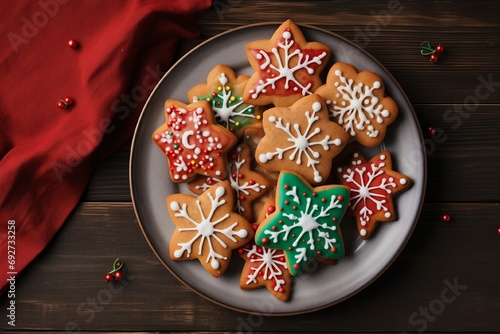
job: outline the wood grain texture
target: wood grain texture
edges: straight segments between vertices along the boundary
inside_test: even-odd
[[[281,22],[289,18],[300,24],[311,24],[338,34],[358,44],[379,60],[401,84],[403,88],[413,103],[461,103],[469,92],[473,92],[478,83],[477,76],[490,74],[500,82],[500,64],[497,60],[500,55],[500,19],[493,13],[500,11],[500,2],[486,1],[436,1],[432,2],[398,1],[267,1],[263,0],[251,1],[236,1],[218,0],[219,6],[214,6],[212,10],[199,15],[198,21],[201,28],[207,37],[247,24],[263,22]],[[446,51],[437,67],[419,54],[420,43],[427,40],[445,45]],[[500,93],[490,97],[489,103],[500,103]]]
[[[215,305],[199,296],[180,283],[163,267],[150,250],[140,231],[130,203],[83,203],[76,210],[50,246],[19,278],[17,285],[16,304],[18,312],[17,329],[60,330],[73,325],[87,331],[119,331],[125,329],[132,331],[249,331],[364,332],[415,331],[423,326],[410,323],[408,318],[421,307],[426,307],[440,299],[447,280],[467,287],[432,321],[428,321],[426,331],[500,331],[500,322],[496,321],[500,306],[500,279],[497,268],[500,261],[500,244],[496,230],[500,208],[497,204],[427,204],[409,243],[390,269],[365,290],[345,302],[318,312],[299,316],[271,318],[240,313]],[[103,277],[117,256],[125,260],[128,278],[125,285],[104,283]],[[441,222],[440,217],[443,212],[451,213],[453,220],[450,224]],[[5,295],[0,301],[0,310],[7,307]],[[5,322],[0,322],[0,328],[6,328]],[[415,321],[423,318],[419,314]]]

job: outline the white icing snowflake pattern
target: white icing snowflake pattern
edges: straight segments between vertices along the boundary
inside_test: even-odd
[[[216,242],[225,248],[228,248],[227,244],[216,234],[222,234],[232,241],[236,243],[237,239],[233,236],[244,238],[248,235],[248,230],[242,229],[236,231],[235,227],[239,224],[236,222],[224,229],[219,229],[215,226],[220,224],[230,217],[229,213],[212,222],[215,211],[220,207],[226,203],[226,200],[221,200],[221,197],[225,195],[226,191],[223,186],[219,186],[215,191],[215,198],[208,192],[211,204],[211,210],[206,217],[198,199],[196,202],[201,218],[199,222],[194,220],[187,211],[187,204],[180,205],[177,201],[170,202],[170,209],[175,212],[175,217],[182,217],[189,221],[194,227],[183,228],[179,228],[179,232],[188,231],[197,231],[196,235],[187,242],[182,242],[177,244],[181,248],[174,251],[174,258],[181,258],[186,250],[189,257],[192,251],[192,246],[195,241],[201,238],[198,251],[198,255],[202,255],[202,249],[205,244],[209,247],[209,252],[206,259],[206,263],[210,263],[211,267],[216,270],[220,267],[219,259],[227,260],[227,257],[216,252],[213,246],[213,242]]]
[[[311,65],[313,64],[322,65],[322,59],[327,56],[327,51],[313,57],[299,49],[295,49],[292,53],[290,50],[295,43],[292,35],[289,30],[285,30],[282,35],[283,42],[280,41],[277,43],[278,47],[271,48],[272,53],[278,63],[278,67],[272,64],[271,58],[265,50],[259,50],[255,57],[259,60],[265,60],[260,66],[261,71],[267,69],[276,71],[277,75],[259,81],[256,87],[248,92],[251,94],[252,99],[257,99],[260,93],[266,93],[268,86],[276,90],[276,82],[285,78],[284,89],[290,89],[290,80],[295,84],[294,91],[301,89],[300,93],[304,96],[312,94],[310,90],[312,83],[310,82],[304,85],[295,77],[295,72],[302,69],[307,70],[308,74],[313,75],[315,70]],[[294,57],[297,57],[297,62],[295,66],[289,65]],[[282,60],[278,48],[282,49],[284,53]]]
[[[328,134],[320,141],[310,142],[311,138],[320,133],[321,129],[317,127],[312,130],[312,127],[320,118],[315,114],[321,110],[321,103],[315,101],[312,105],[312,114],[308,111],[304,112],[308,122],[307,127],[303,133],[300,132],[299,123],[292,124],[296,134],[295,136],[290,130],[291,124],[287,122],[284,126],[281,116],[277,120],[275,116],[270,116],[269,121],[275,124],[275,127],[285,132],[289,136],[288,140],[293,144],[285,148],[276,148],[276,151],[272,152],[263,153],[259,155],[259,162],[265,163],[277,156],[281,161],[283,158],[283,154],[290,150],[294,150],[288,158],[295,161],[297,165],[301,165],[303,156],[307,159],[307,167],[313,168],[314,181],[318,183],[322,182],[323,178],[320,174],[316,167],[319,162],[320,153],[314,150],[314,146],[320,146],[325,150],[329,150],[330,145],[340,146],[343,142],[338,138],[332,140]]]
[[[346,79],[340,70],[336,70],[335,75],[339,78],[340,82],[335,83],[338,93],[335,94],[337,98],[341,97],[344,100],[339,104],[335,101],[326,101],[330,106],[329,111],[332,116],[337,119],[339,124],[352,136],[356,136],[356,130],[365,130],[366,124],[366,133],[370,138],[375,138],[379,135],[379,131],[374,128],[371,121],[374,120],[381,125],[388,116],[389,118],[390,112],[379,103],[379,99],[373,94],[373,91],[380,88],[382,83],[375,81],[371,87],[361,84],[353,85],[353,79]]]
[[[242,166],[248,162],[244,159],[241,159],[241,153],[242,149],[241,146],[236,149],[237,155],[237,160],[229,160],[227,166],[227,171],[233,171],[233,165],[235,169],[233,173],[229,172],[229,178],[231,186],[235,193],[236,198],[236,202],[235,209],[240,214],[244,213],[245,209],[242,205],[241,195],[243,194],[246,196],[250,195],[250,191],[257,192],[257,193],[267,188],[266,186],[258,183],[258,182],[251,180],[246,181],[242,184],[240,179],[241,171]],[[213,185],[213,181],[217,183],[223,181],[216,178],[211,178],[212,184],[208,184],[208,180],[202,184],[195,187],[195,189],[205,191]]]
[[[250,273],[247,277],[246,284],[257,283],[257,279],[259,275],[262,275],[263,279],[266,280],[274,281],[274,291],[279,291],[286,282],[283,278],[283,269],[287,270],[287,264],[282,251],[259,246],[253,244],[251,248],[243,248],[243,251],[247,252],[246,256],[248,257],[251,264],[250,269]],[[257,251],[261,248],[261,252]]]
[[[280,235],[283,234],[282,238],[285,242],[287,240],[291,231],[296,228],[302,229],[291,246],[296,247],[303,239],[308,241],[305,243],[309,246],[310,250],[315,250],[316,244],[314,237],[313,231],[317,231],[318,238],[324,240],[324,249],[331,249],[337,242],[336,237],[330,237],[330,231],[337,231],[337,226],[317,222],[321,218],[328,217],[331,210],[343,208],[337,196],[333,195],[328,206],[322,208],[318,211],[319,207],[317,204],[311,205],[311,197],[306,197],[305,210],[299,210],[300,216],[293,213],[282,213],[286,217],[294,224],[288,225],[283,225],[282,229],[278,231],[272,231],[266,230],[264,231],[274,243],[278,243]],[[307,249],[303,247],[296,248],[297,253],[295,256],[295,262],[298,263],[308,260],[307,255]],[[294,202],[301,206],[301,198],[297,193],[297,187],[293,186],[290,190],[286,192],[286,196],[292,196]]]
[[[361,226],[366,226],[369,222],[372,215],[381,210],[385,211],[385,218],[391,218],[391,213],[386,205],[387,201],[387,196],[391,194],[393,190],[397,186],[393,177],[384,177],[380,178],[384,173],[385,162],[377,163],[369,163],[368,167],[364,166],[360,168],[355,167],[346,169],[346,173],[341,176],[349,183],[352,195],[350,202],[352,211],[356,208],[361,201],[362,203],[359,209],[359,213]],[[351,164],[354,166],[364,163],[360,160],[354,160]],[[368,232],[364,229],[360,229],[360,235],[365,236]],[[401,179],[400,184],[406,184],[406,179]],[[385,160],[385,156],[381,154],[380,160]],[[359,156],[356,152],[353,157],[356,158]],[[337,170],[342,173],[342,167]],[[378,184],[374,184],[376,179]]]
[[[221,101],[220,105],[216,104],[217,100],[215,97],[211,100],[211,105],[216,117],[216,121],[220,124],[224,126],[229,130],[231,124],[238,126],[237,122],[233,118],[237,116],[238,117],[256,118],[251,112],[254,107],[253,105],[247,105],[239,110],[237,110],[243,103],[243,97],[236,97],[232,95],[232,91],[229,86],[226,86],[228,80],[225,73],[220,73],[218,79],[221,85],[216,95]],[[197,102],[199,98],[194,97],[192,102]]]

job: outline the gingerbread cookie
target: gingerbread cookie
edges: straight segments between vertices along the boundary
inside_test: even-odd
[[[283,301],[287,301],[290,295],[292,278],[287,266],[284,252],[278,249],[274,249],[256,245],[254,241],[238,249],[238,253],[245,261],[240,280],[240,288],[244,290],[251,290],[265,286],[275,297]],[[259,215],[265,219],[275,211],[274,200],[269,200],[269,205],[264,207]],[[258,229],[259,222],[252,224],[253,229]]]
[[[237,138],[226,129],[216,123],[208,102],[202,101],[188,105],[175,100],[166,100],[165,108],[166,123],[159,127],[152,135],[153,140],[167,157],[169,165],[170,175],[173,182],[187,182],[195,178],[197,174],[223,179],[227,178],[225,154],[236,143]]]
[[[212,69],[208,75],[207,82],[199,84],[189,90],[188,95],[189,101],[195,102],[205,100],[210,103],[217,122],[229,130],[239,138],[241,137],[245,126],[253,124],[260,123],[262,112],[260,108],[243,102],[243,93],[249,77],[245,75],[236,76],[235,72],[230,67],[223,65],[217,65]]]
[[[242,144],[236,147],[228,156],[228,165],[227,169],[229,174],[228,178],[235,194],[236,203],[234,211],[243,216],[249,221],[253,221],[252,202],[265,194],[270,186],[270,182],[263,176],[253,171],[251,167],[252,154],[248,146]],[[220,179],[201,176],[197,178],[189,185],[189,189],[195,193],[200,193],[206,190],[213,185],[221,181]]]
[[[329,120],[328,112],[324,102],[319,95],[314,94],[301,99],[289,107],[275,107],[266,111],[263,120],[265,135],[258,145],[255,154],[257,162],[268,170],[277,171],[287,169],[299,173],[309,182],[313,184],[319,184],[326,181],[330,173],[332,159],[339,154],[347,143],[349,136],[338,124]]]
[[[300,272],[317,256],[330,259],[335,259],[345,256],[345,251],[339,225],[349,203],[349,188],[339,185],[330,185],[312,188],[304,178],[292,172],[282,171],[279,178],[276,202],[276,211],[263,221],[256,232],[255,241],[257,245],[284,250],[290,273],[294,276]]]
[[[255,72],[251,77],[245,89],[244,98],[245,102],[261,106],[272,104],[276,106],[289,106],[302,97],[312,94],[322,83],[319,75],[327,63],[330,56],[330,48],[320,43],[307,41],[297,25],[288,19],[276,30],[270,40],[261,40],[252,42],[246,45],[246,52],[250,63]]]
[[[378,222],[389,222],[397,219],[393,202],[392,197],[396,194],[408,188],[412,181],[406,176],[392,170],[392,163],[391,156],[389,151],[384,151],[368,161],[358,152],[354,153],[350,165],[345,167],[338,167],[337,174],[342,183],[350,188],[351,199],[350,200],[350,208],[356,217],[358,230],[360,237],[364,239],[369,238]]]
[[[329,71],[325,85],[318,88],[315,93],[320,95],[327,103],[331,119],[341,125],[350,136],[350,141],[356,141],[367,147],[373,147],[382,143],[386,134],[386,127],[396,119],[398,112],[398,107],[393,99],[385,95],[385,89],[382,79],[375,73],[368,71],[359,72],[356,68],[349,64],[343,63],[336,63]]]
[[[170,244],[170,257],[174,260],[191,260],[198,259],[207,271],[215,277],[219,277],[227,269],[231,256],[232,250],[239,248],[251,241],[254,233],[250,223],[241,216],[233,212],[234,202],[232,190],[229,181],[223,181],[212,187],[198,197],[182,194],[175,194],[167,197],[167,208],[176,228],[172,236]]]

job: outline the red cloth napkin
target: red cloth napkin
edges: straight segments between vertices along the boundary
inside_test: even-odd
[[[0,139],[0,292],[5,292],[11,271],[19,274],[44,248],[61,226],[79,200],[89,180],[95,164],[120,146],[131,136],[141,109],[161,75],[172,63],[178,39],[193,38],[197,35],[193,14],[210,6],[211,0],[178,0],[148,1],[92,0],[80,1],[58,0],[22,0],[5,2],[0,29]],[[56,102],[68,96],[75,101],[69,109],[59,109]],[[8,259],[9,245],[11,251],[15,249],[15,262],[11,268]],[[68,46],[69,39],[74,39],[80,44],[76,50]]]

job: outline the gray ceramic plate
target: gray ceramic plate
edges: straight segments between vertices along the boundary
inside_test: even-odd
[[[332,49],[331,63],[338,61],[351,63],[359,69],[374,71],[382,77],[386,86],[387,94],[395,99],[400,109],[397,121],[389,127],[388,135],[382,146],[366,151],[368,158],[386,147],[392,152],[395,169],[409,176],[415,182],[411,188],[395,198],[399,220],[392,223],[379,224],[377,232],[366,242],[357,237],[354,221],[345,218],[341,225],[345,239],[347,255],[333,266],[313,263],[307,271],[294,278],[291,301],[281,302],[271,295],[266,288],[250,291],[239,290],[239,279],[243,262],[234,256],[228,271],[221,278],[214,278],[206,272],[198,261],[172,261],[169,257],[169,241],[175,227],[169,217],[165,203],[166,195],[182,192],[190,193],[186,186],[172,183],[169,178],[166,158],[158,149],[151,139],[151,133],[164,122],[163,103],[168,98],[187,102],[187,91],[194,85],[205,81],[208,73],[215,65],[222,63],[230,66],[239,74],[251,75],[252,71],[245,54],[245,44],[251,41],[270,38],[279,24],[261,24],[244,27],[221,34],[201,44],[177,62],[161,80],[146,103],[134,135],[130,164],[130,179],[132,198],[139,223],[148,242],[160,260],[171,273],[196,292],[218,304],[245,312],[275,315],[295,314],[313,311],[339,302],[348,298],[366,287],[387,269],[400,252],[408,240],[417,221],[423,199],[426,179],[425,157],[423,143],[414,112],[402,89],[386,69],[366,52],[339,36],[313,27],[301,26],[307,40],[324,43]]]

